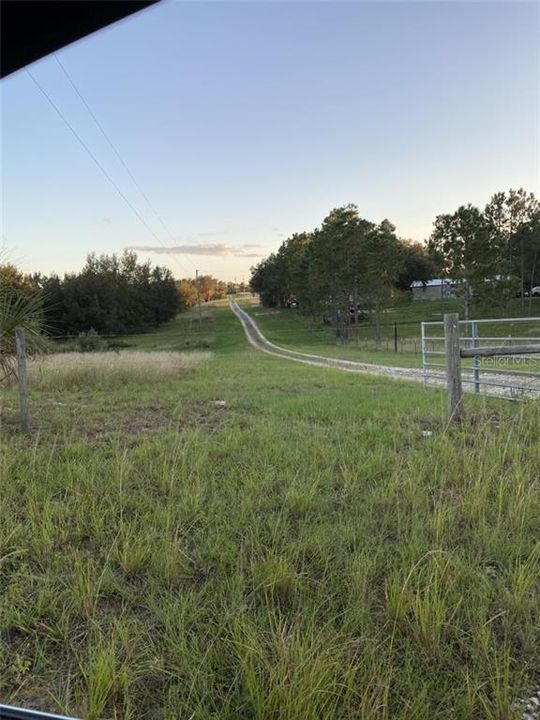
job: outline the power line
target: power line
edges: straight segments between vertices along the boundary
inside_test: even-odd
[[[173,243],[177,241],[161,216],[158,212],[126,163],[117,148],[91,108],[88,102],[80,91],[58,56],[55,52],[54,57],[61,70],[82,102],[98,128],[129,176],[135,186],[151,210],[154,215],[158,220]],[[190,258],[188,257],[188,261],[195,267]]]
[[[114,181],[100,162],[81,137],[69,122],[55,103],[27,67],[25,71],[55,111],[72,133],[79,143],[94,162],[108,181],[132,211],[141,223],[158,243],[165,247],[161,240],[147,223],[134,206]]]

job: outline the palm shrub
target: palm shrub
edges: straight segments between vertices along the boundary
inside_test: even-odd
[[[30,292],[17,288],[6,286],[0,286],[0,382],[15,374],[15,329],[20,328],[25,332],[27,349],[30,354],[43,350],[45,343],[42,309],[43,295],[38,292]]]

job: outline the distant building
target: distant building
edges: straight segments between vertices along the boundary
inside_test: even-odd
[[[413,300],[437,300],[456,297],[453,281],[446,279],[432,279],[426,282],[416,281],[410,285],[413,295]]]

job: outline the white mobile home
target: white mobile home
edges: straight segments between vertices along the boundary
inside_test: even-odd
[[[418,281],[413,282],[410,287],[411,287],[413,295],[413,300],[438,300],[448,298],[455,298],[454,282],[447,279],[432,279],[426,282]]]

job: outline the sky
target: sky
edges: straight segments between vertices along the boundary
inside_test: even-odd
[[[70,272],[80,270],[88,253],[120,253],[127,247],[138,248],[139,258],[170,267],[176,277],[194,276],[195,270],[227,280],[249,280],[249,268],[278,247],[291,233],[313,230],[334,207],[355,202],[362,216],[375,222],[390,218],[401,237],[422,241],[428,238],[435,216],[469,202],[482,207],[495,191],[521,187],[540,195],[540,3],[536,2],[163,2],[64,49],[6,78],[2,83],[2,234],[0,252],[27,272]],[[115,150],[109,145],[92,116],[105,131]]]

